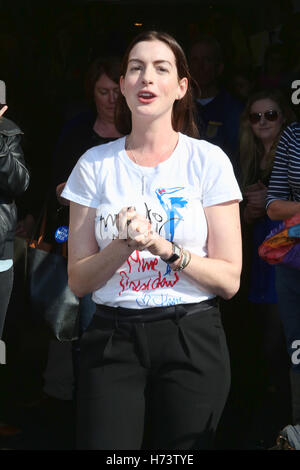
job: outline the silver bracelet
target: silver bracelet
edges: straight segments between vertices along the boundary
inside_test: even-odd
[[[182,252],[180,260],[179,265],[172,269],[174,271],[181,271],[187,267],[191,260],[191,254],[188,250],[182,249]]]

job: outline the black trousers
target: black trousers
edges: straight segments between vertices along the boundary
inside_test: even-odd
[[[3,272],[0,272],[0,339],[1,339],[3,331],[6,313],[9,302],[13,284],[13,267],[10,268],[10,269]]]
[[[172,307],[176,311],[174,317],[156,321],[143,322],[139,321],[133,322],[108,319],[101,317],[101,306],[97,311],[91,323],[81,339],[80,368],[77,407],[77,443],[79,449],[95,449],[114,450],[150,448],[155,449],[212,449],[214,435],[229,392],[230,382],[230,368],[227,346],[218,308],[213,306],[201,312],[201,303]],[[183,307],[188,314],[179,318],[176,310],[182,311]]]

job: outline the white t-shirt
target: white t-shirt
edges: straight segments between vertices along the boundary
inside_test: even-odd
[[[4,272],[10,269],[13,265],[13,260],[11,259],[6,259],[4,260],[0,260],[0,272]]]
[[[95,235],[101,250],[119,235],[116,226],[116,216],[123,207],[135,206],[136,210],[150,219],[153,229],[168,240],[177,242],[190,251],[201,256],[207,256],[207,223],[203,208],[228,201],[242,199],[240,191],[229,159],[220,148],[205,141],[194,139],[180,133],[178,143],[173,153],[168,159],[154,167],[145,167],[135,164],[128,156],[125,150],[125,136],[112,142],[89,149],[78,161],[69,178],[62,195],[65,198],[85,206],[96,208]],[[93,293],[93,299],[96,303],[129,308],[145,308],[178,304],[199,302],[214,297],[190,279],[182,272],[173,272],[165,262],[146,251],[135,251],[104,286]]]

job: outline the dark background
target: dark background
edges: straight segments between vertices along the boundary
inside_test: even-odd
[[[265,46],[280,41],[284,44],[288,72],[292,71],[300,57],[300,21],[295,4],[300,11],[300,2],[289,0],[216,1],[184,0],[96,1],[46,0],[38,2],[27,0],[22,1],[0,0],[1,21],[0,36],[0,78],[6,82],[8,110],[6,116],[16,122],[24,132],[22,144],[31,176],[30,189],[17,201],[20,217],[28,213],[38,215],[45,200],[50,180],[51,161],[59,135],[64,123],[86,108],[84,89],[85,72],[92,59],[100,55],[122,54],[131,38],[144,29],[159,29],[172,33],[187,51],[190,44],[199,33],[210,33],[218,39],[223,48],[225,64],[223,81],[230,90],[234,70],[248,70],[254,78],[262,69]],[[52,429],[44,415],[35,416],[29,409],[24,415],[16,413],[15,402],[28,402],[42,391],[42,376],[47,360],[48,335],[30,319],[30,313],[19,309],[18,302],[22,292],[14,291],[8,314],[5,340],[7,344],[7,366],[1,368],[1,389],[6,397],[9,423],[13,418],[24,429],[19,441],[7,444],[23,449],[41,449],[73,448],[73,411],[70,404],[58,405],[48,413],[53,417]],[[279,430],[279,425],[286,424],[289,413],[289,401],[278,404],[265,403],[260,391],[265,378],[259,363],[255,331],[256,326],[248,314],[235,306],[231,316],[229,311],[224,324],[231,352],[233,380],[231,394],[220,425],[217,443],[218,448],[255,449],[271,443]],[[291,98],[292,90],[287,81],[285,93]],[[260,447],[260,439],[266,439],[265,444]],[[299,115],[300,104],[295,108]],[[293,79],[300,79],[300,74]]]
[[[31,212],[38,213],[44,198],[49,180],[49,169],[55,145],[64,122],[84,109],[84,79],[87,67],[95,56],[111,54],[122,54],[130,39],[141,30],[151,28],[165,30],[174,35],[187,51],[189,44],[198,33],[210,33],[220,41],[224,52],[225,64],[224,81],[230,86],[232,71],[236,69],[255,69],[260,67],[265,45],[284,38],[284,28],[289,30],[289,22],[296,18],[295,13],[297,0],[256,0],[245,2],[234,0],[215,1],[187,0],[100,0],[96,1],[82,0],[46,0],[39,2],[31,0],[21,1],[1,0],[0,5],[1,12],[0,49],[0,78],[6,82],[8,110],[6,116],[16,122],[24,132],[23,145],[27,163],[31,171],[31,187],[18,203],[21,213]],[[291,68],[297,52],[293,41],[290,46],[286,39],[286,52]],[[253,43],[256,34],[263,34],[256,39],[256,47]]]

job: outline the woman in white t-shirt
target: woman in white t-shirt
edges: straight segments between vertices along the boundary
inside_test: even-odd
[[[216,297],[230,298],[238,291],[241,267],[241,242],[238,205],[241,195],[229,160],[220,148],[196,138],[189,73],[184,53],[176,41],[166,33],[144,32],[133,40],[124,57],[120,82],[121,94],[117,107],[116,126],[126,136],[110,143],[90,149],[79,159],[61,196],[70,200],[69,285],[79,297],[91,292],[97,305],[96,314],[81,340],[80,376],[78,390],[78,448],[83,449],[211,449],[215,431],[228,395],[230,380],[230,368],[226,343]]]

